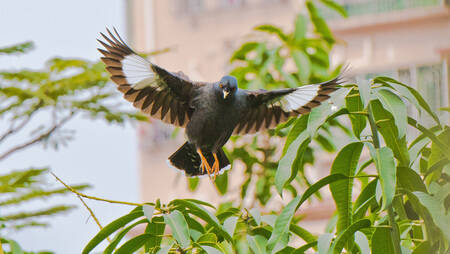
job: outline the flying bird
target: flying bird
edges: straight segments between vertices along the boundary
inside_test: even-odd
[[[152,63],[134,52],[124,41],[114,28],[115,36],[107,29],[108,36],[100,32],[105,41],[97,40],[103,45],[104,49],[98,49],[104,56],[100,58],[106,65],[106,69],[111,75],[111,80],[117,84],[117,89],[124,94],[124,98],[130,102],[144,113],[170,124],[180,127],[184,127],[188,139],[168,160],[171,165],[183,171],[189,176],[197,176],[206,174],[215,176],[225,169],[230,168],[230,163],[222,148],[232,134],[247,134],[272,128],[292,117],[308,113],[330,97],[330,93],[338,89],[341,79],[341,74],[332,80],[317,84],[305,85],[301,87],[272,90],[260,90],[250,91],[238,88],[237,79],[231,76],[225,76],[216,82],[198,82],[192,81],[181,72],[176,73],[168,71]]]

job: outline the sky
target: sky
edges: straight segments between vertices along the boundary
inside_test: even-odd
[[[96,49],[99,45],[95,40],[106,27],[115,27],[126,36],[125,9],[125,0],[94,0],[61,1],[43,0],[36,1],[28,0],[16,0],[14,1],[2,1],[0,8],[0,47],[31,40],[35,42],[35,50],[25,55],[17,56],[0,57],[0,70],[23,68],[40,69],[51,57],[73,57],[91,60],[97,60],[100,56]],[[85,192],[95,196],[118,200],[139,201],[138,186],[136,127],[128,125],[121,127],[79,117],[67,125],[68,128],[76,131],[75,138],[68,146],[57,151],[36,146],[11,156],[0,164],[0,170],[24,169],[31,167],[51,167],[52,171],[69,184],[87,183],[94,187]],[[76,197],[72,194],[60,197],[33,203],[17,208],[30,210],[39,209],[42,205],[73,204],[79,206],[76,210],[64,215],[59,215],[51,219],[51,228],[28,229],[21,232],[11,233],[6,237],[15,239],[25,250],[50,250],[56,253],[79,253],[89,240],[98,232],[98,228],[87,211]],[[131,210],[133,208],[88,200],[87,202],[103,225]],[[61,187],[50,175],[46,180],[51,187]],[[0,119],[0,124],[5,124],[5,122]]]

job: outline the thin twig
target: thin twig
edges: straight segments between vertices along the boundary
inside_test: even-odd
[[[0,137],[0,142],[1,142],[5,139],[12,134],[17,132],[21,130],[31,119],[34,114],[35,113],[36,113],[41,106],[43,102],[41,101],[34,106],[34,109],[28,114],[26,119],[21,122],[18,126],[14,127],[14,120],[10,127],[8,131],[1,136]]]
[[[28,117],[17,126],[16,127],[12,126],[14,125],[12,122],[11,126],[7,132],[6,132],[1,136],[0,137],[0,142],[1,142],[5,139],[10,135],[18,131],[24,127],[29,121],[31,118],[30,116],[26,116]]]
[[[68,189],[72,192],[79,196],[89,199],[106,202],[111,203],[127,205],[136,206],[141,206],[144,204],[129,202],[124,201],[120,201],[105,199],[87,195],[79,192],[71,187],[65,183],[58,177],[52,172],[50,172],[56,179],[58,181],[62,184]],[[148,204],[152,204],[150,203],[145,203]]]
[[[101,231],[103,228],[97,217],[95,215],[91,208],[89,207],[80,195],[77,195],[77,196],[88,211],[100,229]],[[107,238],[108,242],[112,243],[111,242],[111,240],[108,236]]]
[[[12,148],[0,156],[0,160],[4,159],[13,153],[27,147],[32,145],[46,138],[52,134],[55,130],[59,128],[63,125],[74,116],[74,115],[73,111],[69,116],[66,117],[58,123],[57,123],[51,128],[46,132],[41,135],[30,141]]]

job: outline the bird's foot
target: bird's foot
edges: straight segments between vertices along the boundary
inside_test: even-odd
[[[211,177],[211,173],[213,173],[213,169],[210,166],[207,160],[203,155],[200,149],[197,149],[198,154],[199,154],[201,159],[201,163],[200,167],[203,174],[206,171],[209,177]]]
[[[216,153],[213,153],[214,161],[212,168],[213,174],[214,174],[213,178],[215,181],[216,176],[219,174],[220,170],[219,161],[217,157]]]

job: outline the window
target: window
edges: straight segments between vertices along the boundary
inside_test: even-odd
[[[444,80],[447,78],[443,72],[444,64],[442,63],[414,66],[407,68],[403,68],[395,70],[390,70],[382,72],[358,74],[355,78],[355,82],[367,82],[377,76],[387,76],[392,77],[416,89],[430,106],[432,110],[438,114],[438,116],[445,114],[438,108],[444,107],[448,107],[448,103],[445,97],[446,96]],[[424,113],[419,116],[413,106],[408,107],[408,113],[410,113],[423,124],[429,127],[435,124],[433,120],[428,114]]]

